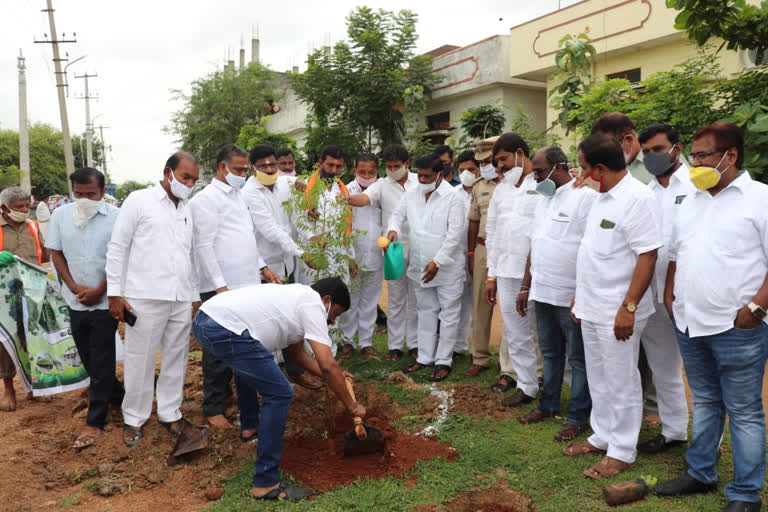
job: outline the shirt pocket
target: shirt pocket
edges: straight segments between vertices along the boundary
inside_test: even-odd
[[[560,240],[564,238],[569,228],[571,223],[570,218],[566,217],[554,217],[549,220],[546,233],[547,237],[553,240]]]
[[[734,220],[727,220],[723,224],[713,227],[718,236],[714,237],[714,242],[720,252],[727,255],[742,258],[747,254],[760,249],[762,238],[756,227],[753,217],[741,216]]]
[[[617,229],[615,226],[611,228],[598,227],[594,232],[592,240],[592,245],[594,253],[599,257],[608,258],[615,252],[615,247],[618,236],[616,233]]]

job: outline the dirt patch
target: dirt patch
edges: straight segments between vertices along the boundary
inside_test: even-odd
[[[493,392],[485,389],[479,388],[475,385],[464,384],[455,386],[454,401],[455,410],[460,413],[475,416],[492,417],[500,419],[510,419],[518,409],[511,409],[501,405],[501,400],[505,395]]]
[[[448,444],[396,431],[384,416],[383,411],[369,410],[369,414],[365,419],[366,425],[380,429],[386,442],[385,452],[349,457],[345,457],[343,447],[345,433],[353,430],[353,423],[348,414],[339,414],[336,418],[334,428],[327,437],[287,438],[285,442],[281,465],[282,471],[318,491],[324,491],[346,486],[359,479],[377,479],[389,476],[400,479],[419,460],[428,460],[438,457],[455,458],[456,450]]]
[[[505,482],[501,482],[497,488],[476,490],[458,496],[449,502],[438,505],[417,506],[412,512],[531,512],[535,510],[530,500],[521,494],[507,488]]]

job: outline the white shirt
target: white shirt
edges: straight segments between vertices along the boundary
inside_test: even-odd
[[[391,216],[388,231],[392,230],[398,233],[399,240],[404,226],[408,226],[410,242],[408,269],[406,273],[408,277],[423,287],[432,287],[465,281],[464,259],[461,255],[461,236],[466,237],[466,232],[461,232],[466,215],[462,215],[463,208],[457,198],[455,191],[445,180],[441,180],[439,185],[430,195],[428,200],[419,187],[410,188],[403,197],[400,203]],[[428,284],[422,282],[424,268],[433,260],[438,261],[439,269],[435,277]]]
[[[389,226],[392,214],[398,206],[402,198],[406,191],[412,188],[418,188],[418,178],[416,173],[408,172],[404,185],[402,185],[388,176],[379,180],[363,192],[369,197],[372,205],[380,208],[382,215],[381,223],[384,228]],[[407,224],[401,226],[403,233],[398,233],[398,239],[403,247],[404,254],[407,254],[408,248],[408,233]],[[386,231],[381,234],[386,235]]]
[[[551,198],[542,197],[537,206],[531,230],[531,272],[532,278],[529,299],[556,306],[570,306],[575,295],[576,283],[576,265],[577,255],[586,227],[587,218],[598,193],[589,187],[573,188],[573,180],[556,189],[555,193]]]
[[[159,182],[153,187],[132,192],[124,202],[117,217],[107,251],[106,270],[108,296],[117,296],[142,299],[174,301],[200,301],[197,273],[193,263],[193,220],[186,201],[179,201],[178,206],[173,203]]]
[[[519,188],[505,179],[494,190],[489,206],[486,224],[486,240],[488,277],[523,278],[527,259],[530,249],[530,228],[537,205],[541,197],[536,191],[536,183],[531,172],[524,179]]]
[[[680,207],[676,221],[674,239],[670,254],[670,261],[676,261],[674,318],[678,328],[684,332],[687,328],[691,337],[719,334],[732,328],[739,309],[750,303],[762,285],[768,272],[768,186],[752,180],[747,171],[742,171],[741,175],[713,197],[709,192],[698,190],[684,201]]]
[[[249,286],[219,294],[205,302],[200,309],[221,326],[238,335],[247,330],[252,338],[259,341],[268,351],[275,352],[306,339],[331,347],[332,343],[329,335],[327,321],[328,314],[319,294],[309,286],[298,284],[283,285],[270,283],[256,286]]]
[[[461,254],[465,256],[468,249],[468,243],[467,234],[469,222],[468,216],[472,200],[472,191],[466,191],[463,186],[454,187],[455,192],[458,203],[457,207],[461,208],[463,225],[462,226],[461,231],[463,235],[460,241],[460,246]]]
[[[268,266],[285,265],[287,276],[294,270],[294,257],[301,256],[302,252],[292,237],[292,225],[289,217],[282,204],[291,199],[291,191],[295,178],[284,176],[279,177],[272,190],[258,182],[255,177],[251,176],[246,183],[242,191],[243,198],[250,212],[258,247],[262,257]]]
[[[358,263],[365,271],[372,272],[382,270],[383,256],[382,249],[377,246],[377,239],[382,233],[382,214],[380,204],[371,202],[369,206],[353,208],[353,230],[364,232],[356,237],[355,244],[355,253],[358,259]],[[346,185],[350,194],[360,194],[364,192],[359,183],[354,179]],[[376,183],[382,180],[377,180],[371,187]]]
[[[266,264],[260,256],[250,215],[240,190],[215,178],[203,190],[190,200],[189,205],[194,223],[196,257],[200,282],[200,291],[204,293],[213,291],[224,286],[233,289],[249,285],[261,283],[260,271]]]
[[[681,166],[671,176],[667,188],[661,186],[655,176],[648,186],[654,195],[656,203],[656,216],[662,238],[663,246],[659,249],[655,268],[654,278],[651,284],[652,293],[659,303],[663,303],[663,299],[669,258],[668,250],[671,246],[676,216],[684,199],[688,196],[693,194],[697,191],[690,179],[689,168],[681,159]]]
[[[655,202],[652,194],[645,185],[628,174],[608,192],[600,193],[595,200],[588,216],[586,230],[577,255],[577,276],[574,315],[581,319],[596,323],[613,325],[616,315],[624,300],[633,276],[638,256],[661,247],[661,237],[655,217]],[[655,310],[652,294],[646,292],[637,305],[635,320],[648,318]]]

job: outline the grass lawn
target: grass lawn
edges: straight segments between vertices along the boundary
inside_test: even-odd
[[[531,500],[532,508],[539,511],[598,511],[615,509],[604,504],[601,486],[640,477],[653,477],[660,481],[679,475],[685,468],[684,447],[675,448],[659,456],[640,456],[632,470],[604,482],[587,479],[581,472],[598,460],[599,456],[567,457],[561,453],[563,445],[552,438],[566,420],[551,420],[525,427],[516,421],[517,416],[536,406],[531,403],[521,409],[488,416],[469,415],[453,412],[439,430],[438,439],[452,443],[459,454],[455,461],[437,459],[419,462],[404,480],[389,478],[373,481],[360,481],[348,487],[328,492],[314,500],[295,503],[285,502],[261,502],[251,498],[249,492],[253,469],[252,460],[245,463],[243,469],[229,480],[223,497],[208,510],[217,512],[258,511],[409,511],[420,505],[436,505],[435,511],[458,495],[475,489],[497,487],[500,481]],[[382,358],[367,360],[357,355],[344,362],[358,381],[376,382],[379,390],[388,393],[397,403],[412,404],[415,412],[428,391],[425,371],[416,374],[414,381],[425,385],[424,391],[412,390],[381,382],[387,374],[405,367],[410,357],[396,363],[385,361],[386,336],[376,336],[374,343]],[[729,439],[727,431],[718,468],[722,484],[717,493],[676,499],[660,499],[651,495],[646,500],[623,506],[622,510],[667,512],[686,511],[720,511],[724,506],[723,487],[732,477]],[[464,378],[463,373],[470,363],[468,356],[454,362],[454,372],[439,387],[448,389],[459,384],[473,384],[486,391],[496,378],[491,370],[476,379]],[[427,425],[413,423],[419,416],[405,415],[398,425],[413,433]],[[653,428],[641,431],[641,441],[658,433]],[[566,402],[560,410],[567,411]],[[763,502],[768,501],[764,491]]]

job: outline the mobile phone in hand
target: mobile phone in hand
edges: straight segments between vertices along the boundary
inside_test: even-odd
[[[130,311],[126,309],[124,311],[124,319],[126,323],[130,326],[134,326],[137,320],[137,316],[131,311]]]

